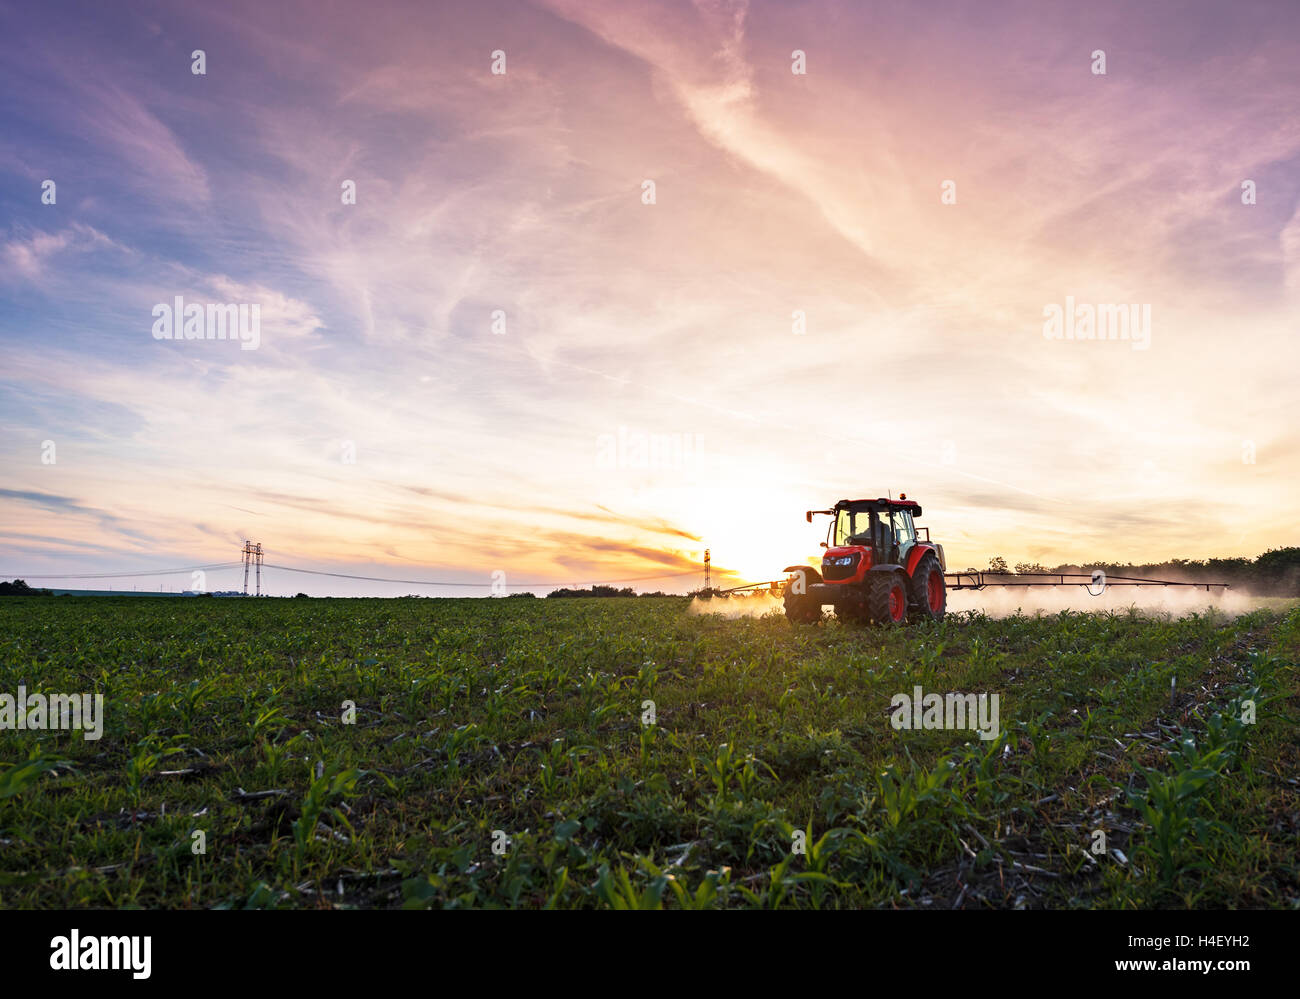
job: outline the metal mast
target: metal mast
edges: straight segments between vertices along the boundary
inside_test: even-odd
[[[261,571],[263,563],[263,554],[261,542],[255,544],[246,539],[241,552],[244,572],[243,589],[243,595],[248,596],[249,570],[251,566],[255,566],[256,596],[261,596]]]

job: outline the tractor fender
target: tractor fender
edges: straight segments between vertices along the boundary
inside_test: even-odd
[[[807,573],[811,577],[807,581],[813,583],[819,583],[823,581],[820,572],[812,566],[804,565],[797,565],[793,566],[789,566],[782,570],[784,573],[803,572]]]
[[[938,559],[938,553],[933,545],[921,543],[914,545],[909,552],[907,561],[906,572],[909,578],[913,575],[918,564],[927,552],[933,552]]]

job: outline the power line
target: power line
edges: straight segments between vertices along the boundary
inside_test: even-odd
[[[127,578],[185,573],[200,570],[212,570],[241,567],[243,562],[230,562],[137,572],[76,574],[0,574],[4,578],[20,578],[26,580],[51,579],[90,579]],[[311,575],[366,581],[442,587],[477,588],[489,585],[485,583],[403,579],[347,574],[265,563],[265,568]],[[507,587],[559,587],[637,582],[684,577],[696,574],[697,569],[656,575],[601,580],[593,577],[575,581],[507,583]]]
[[[357,580],[431,586],[479,588],[489,584],[479,582],[460,582],[402,579],[356,575],[313,570],[266,563],[266,568],[298,573]],[[582,580],[566,582],[541,582],[507,583],[508,587],[557,587],[631,582],[675,578],[697,574],[698,570],[629,578],[599,580],[592,577]]]
[[[229,568],[239,566],[240,562],[227,562],[167,569],[161,569],[139,572],[76,574],[0,574],[6,578],[37,579],[87,579],[124,578],[176,574],[201,570]]]

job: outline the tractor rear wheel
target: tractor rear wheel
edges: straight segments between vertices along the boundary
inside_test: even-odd
[[[909,584],[909,594],[912,603],[924,620],[942,621],[946,611],[946,583],[944,575],[936,557],[932,552],[927,552],[919,562]]]
[[[867,617],[876,623],[900,625],[907,622],[907,595],[904,576],[901,572],[887,573],[869,573],[866,605]]]
[[[798,578],[786,583],[783,599],[785,615],[792,624],[812,624],[821,620],[822,612],[820,604],[806,593],[811,578],[808,574],[798,570],[795,574]]]

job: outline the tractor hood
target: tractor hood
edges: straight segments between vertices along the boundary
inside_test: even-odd
[[[822,559],[822,577],[826,583],[839,583],[860,582],[873,564],[873,552],[869,547],[860,545],[848,545],[828,548]]]

